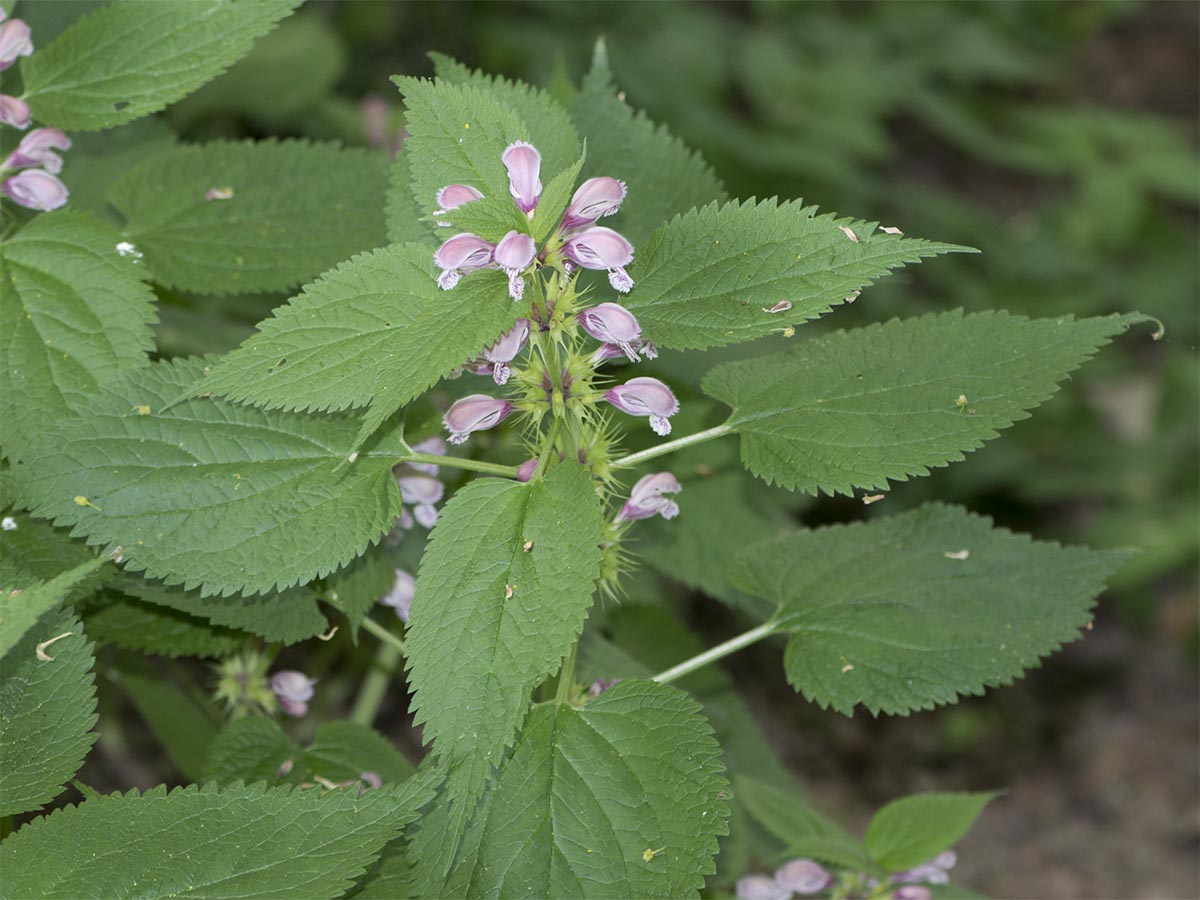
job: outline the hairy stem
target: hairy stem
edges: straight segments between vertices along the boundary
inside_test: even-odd
[[[687,675],[776,633],[777,623],[772,620],[740,634],[676,665],[654,676],[652,680],[659,683],[669,683]]]
[[[409,463],[430,463],[435,465],[461,469],[511,478],[517,477],[517,467],[497,464],[466,458],[423,453],[414,451],[404,455],[398,462]]]
[[[732,433],[734,429],[728,425],[724,424],[715,427],[660,444],[615,460],[611,464],[612,468],[625,468],[635,466],[643,462],[713,439]]]

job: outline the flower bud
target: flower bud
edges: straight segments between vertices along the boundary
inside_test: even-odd
[[[508,171],[510,183],[510,192],[520,209],[527,214],[535,209],[542,193],[542,184],[540,178],[540,153],[531,145],[525,142],[518,141],[509,145],[502,155],[502,161]]]
[[[763,875],[748,875],[738,879],[736,886],[736,897],[740,900],[788,900],[790,892],[777,884],[774,879]]]
[[[640,326],[635,316],[624,307],[616,303],[606,302],[579,312],[577,318],[580,325],[588,334],[606,345],[615,345],[632,363],[639,360],[637,349],[643,344]]]
[[[676,478],[670,472],[660,472],[645,476],[637,482],[631,492],[630,497],[616,517],[616,522],[638,520],[660,515],[665,519],[673,519],[679,512],[678,505],[663,494],[678,494],[682,489]]]
[[[62,130],[55,128],[37,128],[25,135],[14,152],[1,163],[0,167],[11,170],[33,167],[41,167],[52,174],[56,174],[62,171],[63,160],[54,150],[68,150],[73,143]]]
[[[31,123],[31,113],[27,104],[19,98],[7,95],[0,95],[0,123],[22,130],[26,129]]]
[[[56,176],[39,169],[29,169],[4,180],[0,187],[12,200],[24,207],[40,211],[51,211],[59,208],[67,203],[69,196],[68,188]]]
[[[511,368],[508,364],[519,354],[526,344],[530,331],[530,321],[522,318],[517,320],[512,329],[506,333],[493,345],[485,350],[483,356],[491,365],[491,373],[496,384],[503,385],[507,382],[511,374]]]
[[[509,401],[480,394],[476,394],[458,400],[450,408],[444,417],[444,425],[450,433],[450,444],[463,444],[471,433],[492,428],[503,421],[516,408]]]
[[[451,290],[459,281],[463,273],[486,267],[493,262],[494,245],[473,234],[462,233],[445,241],[434,255],[435,264],[443,270],[438,279],[438,285],[444,290]]]
[[[624,183],[607,176],[588,179],[576,190],[562,220],[560,228],[566,230],[593,224],[600,218],[611,215],[618,211],[626,195],[627,189]]]
[[[4,71],[16,62],[18,57],[31,55],[34,49],[31,41],[29,26],[23,21],[19,19],[11,19],[0,24],[0,71]]]
[[[524,280],[521,274],[533,261],[536,253],[536,246],[531,236],[514,230],[507,233],[495,247],[494,258],[497,265],[509,276],[509,295],[515,301],[523,298]]]
[[[275,695],[281,709],[288,715],[299,718],[308,712],[308,702],[314,695],[313,687],[317,680],[307,678],[302,672],[291,670],[283,670],[274,674],[270,680],[270,686]]]
[[[415,594],[415,580],[412,575],[401,569],[396,569],[394,584],[390,591],[379,599],[379,603],[393,608],[400,619],[404,622],[408,623],[413,598]]]
[[[775,879],[778,884],[788,891],[803,895],[810,895],[822,891],[832,883],[832,877],[826,869],[814,861],[807,859],[796,859],[787,863],[775,872]]]
[[[535,473],[539,462],[537,458],[531,458],[520,465],[517,470],[517,480],[521,482],[526,483],[530,481]]]
[[[602,398],[622,411],[635,416],[647,416],[652,429],[661,436],[668,435],[672,429],[668,418],[678,412],[679,404],[669,387],[659,380],[651,377],[639,377],[610,389]]]

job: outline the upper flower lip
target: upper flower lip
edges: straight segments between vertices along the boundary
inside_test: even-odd
[[[543,189],[540,175],[541,155],[533,145],[523,141],[516,141],[509,145],[502,154],[502,161],[509,174],[511,195],[522,212],[529,213],[536,208]]]

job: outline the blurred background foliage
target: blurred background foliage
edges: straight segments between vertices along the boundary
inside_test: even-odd
[[[637,643],[640,602],[666,607],[715,639],[754,612],[725,584],[711,552],[772,533],[798,518],[808,524],[900,511],[933,497],[959,502],[1040,538],[1141,548],[1098,611],[1098,632],[1022,687],[896,723],[841,719],[804,706],[785,689],[770,647],[732,666],[784,762],[820,782],[831,803],[862,809],[907,789],[1015,785],[1007,821],[996,813],[976,852],[1007,839],[1008,863],[976,861],[975,882],[1015,896],[1195,896],[1197,588],[1200,298],[1197,5],[1188,3],[1082,2],[388,2],[314,0],[223,76],[158,117],[97,136],[81,134],[65,169],[74,204],[103,211],[106,184],[154,146],[234,137],[298,136],[392,149],[403,139],[403,121],[391,74],[432,74],[431,50],[571,96],[601,36],[625,99],[704,154],[735,196],[796,198],[922,236],[979,247],[982,255],[942,258],[898,273],[793,338],[937,309],[998,307],[1030,316],[1093,315],[1138,310],[1163,320],[1167,336],[1127,335],[1076,374],[1054,399],[987,447],[932,477],[901,484],[868,511],[858,499],[803,500],[765,487],[741,473],[730,446],[706,446],[676,464],[686,487],[678,521],[648,529],[639,548],[657,559],[630,582],[627,607],[608,610],[608,638]],[[206,298],[163,292],[158,347],[163,355],[224,351],[242,340],[283,296]],[[659,364],[685,400],[678,433],[721,420],[694,388],[715,362],[780,346],[781,338],[710,354],[664,354]],[[45,42],[90,2],[22,3],[39,42]],[[1028,818],[1041,815],[1066,844],[1030,847]],[[436,422],[433,405],[409,412],[409,426]],[[1135,863],[1128,845],[1141,840],[1161,848]],[[1133,795],[1163,800],[1160,814],[1148,814]],[[1099,745],[1128,749],[1097,765]],[[470,391],[464,379],[444,385],[445,397]],[[1112,779],[1125,780],[1132,795],[1113,795]],[[696,513],[704,506],[722,509],[720,522]],[[726,601],[718,607],[675,582]],[[402,696],[390,715],[405,715]]]

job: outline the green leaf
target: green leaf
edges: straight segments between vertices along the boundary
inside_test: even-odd
[[[852,494],[854,488],[874,491],[961,459],[1050,397],[1062,380],[1112,338],[1143,318],[1136,315],[1032,320],[998,311],[965,315],[959,310],[846,331],[808,341],[785,353],[718,366],[702,382],[705,392],[735,408],[727,424],[742,435],[741,456],[746,468],[763,479],[796,491]]]
[[[463,838],[447,883],[441,884],[449,818],[444,801],[427,815],[412,845],[423,895],[467,898],[505,896],[554,897],[698,897],[706,874],[712,874],[717,835],[726,832],[728,785],[718,758],[719,749],[695,701],[675,688],[650,682],[624,681],[578,710],[568,705],[544,704],[532,709],[517,744]]]
[[[903,797],[884,806],[868,824],[865,837],[866,848],[877,863],[891,871],[899,871],[911,868],[929,861],[964,837],[987,804],[1004,792],[980,792],[976,793],[926,793]]]
[[[335,573],[327,579],[324,597],[347,617],[353,638],[357,640],[358,631],[363,621],[379,600],[391,590],[396,581],[396,569],[386,548],[382,546],[376,546],[344,568]]]
[[[871,861],[862,844],[838,825],[812,806],[794,790],[783,790],[776,784],[770,784],[740,769],[733,775],[734,795],[754,820],[785,845],[789,856],[813,858],[839,867],[861,870],[870,866]]]
[[[99,557],[83,563],[46,581],[33,584],[3,584],[0,593],[0,657],[6,655],[34,625],[40,617],[59,604],[71,589],[99,570],[109,561],[107,557]]]
[[[213,295],[283,291],[304,282],[354,254],[380,246],[386,241],[382,200],[386,187],[386,161],[383,154],[325,144],[293,141],[217,142],[160,153],[125,174],[109,189],[109,201],[125,219],[124,235],[144,256],[144,263],[158,281],[170,287]],[[208,190],[231,188],[230,199],[205,200]]]
[[[670,220],[639,247],[631,273],[637,283],[624,304],[636,314],[647,338],[664,347],[680,349],[706,349],[764,336],[823,315],[893,269],[929,256],[952,252],[973,252],[968,248],[874,232],[875,224],[823,214],[799,201],[787,202],[742,200],[719,206],[714,203]],[[774,314],[770,310],[784,300],[791,308]],[[841,228],[852,228],[858,239],[853,242]]]
[[[201,360],[160,363],[134,373],[101,394],[79,418],[70,419],[50,433],[34,459],[13,469],[15,478],[34,513],[72,527],[92,543],[126,547],[126,568],[209,594],[258,593],[283,589],[327,574],[356,557],[390,528],[402,505],[391,467],[401,453],[397,435],[387,435],[354,464],[337,472],[359,423],[347,416],[310,417],[262,410],[211,399],[185,399],[205,369]]]
[[[265,716],[251,715],[231,721],[225,725],[207,747],[203,763],[202,781],[226,783],[237,781],[249,783],[260,781],[275,782],[280,767],[288,760],[299,760],[302,749],[284,733],[278,722]]]
[[[753,547],[742,556],[734,584],[780,605],[779,629],[792,634],[783,659],[789,682],[809,699],[849,715],[860,702],[873,713],[901,714],[953,702],[961,695],[980,695],[986,687],[1007,684],[1064,643],[1074,640],[1090,618],[1093,600],[1129,553],[1062,546],[1014,534],[959,508],[935,504],[880,520],[804,531]]]
[[[259,332],[221,360],[198,389],[273,409],[326,411],[365,406],[380,396],[387,399],[379,412],[383,418],[423,393],[438,380],[477,355],[511,326],[522,310],[508,298],[503,272],[474,272],[449,293],[437,287],[437,272],[429,249],[418,244],[396,245],[352,259],[320,278],[259,325]]]
[[[641,112],[635,113],[618,95],[614,87],[602,41],[597,44],[593,65],[571,107],[572,119],[587,144],[588,158],[584,173],[586,177],[607,175],[626,182],[628,195],[612,225],[639,248],[655,229],[675,215],[725,197],[724,187],[706,162],[663,127],[656,125]]]
[[[537,206],[530,227],[535,242],[542,243],[557,226],[572,197],[586,158],[586,149],[573,165],[561,171],[551,179],[545,188]]]
[[[166,791],[163,786],[140,795],[134,791],[91,799],[28,824],[0,845],[0,862],[6,874],[5,892],[13,896],[46,898],[180,896],[207,898],[335,897],[345,890],[390,840],[414,817],[423,794],[408,787],[367,792],[359,798],[355,789],[328,791],[237,784],[226,787],[211,785]]]
[[[97,721],[92,647],[72,612],[58,611],[43,618],[17,641],[11,652],[5,656],[0,674],[0,815],[9,816],[36,810],[57,796],[65,784],[75,775],[97,735],[91,730]],[[71,634],[46,646],[43,653],[51,659],[38,659],[37,646],[65,633]],[[11,882],[16,872],[5,868],[5,893],[16,897]]]
[[[411,185],[412,179],[407,153],[402,146],[396,153],[389,166],[385,213],[387,236],[390,242],[396,244],[423,243],[428,245],[428,252],[432,254],[436,245],[433,230],[428,223],[422,220],[423,214],[414,197]]]
[[[36,581],[53,579],[68,570],[93,561],[95,557],[92,550],[82,541],[71,540],[65,529],[56,529],[19,511],[13,510],[5,515],[14,527],[0,531],[0,588],[26,587]],[[120,573],[101,566],[88,576],[76,581],[62,596],[65,603],[77,603],[87,597],[113,578],[120,577]]]
[[[0,421],[4,421],[3,448],[11,460],[28,454],[40,425],[65,416],[71,407],[95,393],[99,385],[120,372],[148,365],[148,352],[153,349],[154,296],[143,282],[144,271],[117,251],[122,236],[111,226],[85,214],[66,211],[38,217],[1,246],[2,286],[0,296]]]
[[[416,768],[391,742],[370,727],[347,721],[336,721],[322,724],[318,729],[311,745],[305,752],[305,761],[312,772],[332,781],[358,780],[365,771],[379,774],[385,784],[402,782],[414,774]]]
[[[132,0],[119,0],[74,22],[48,46],[42,47],[22,65],[26,99],[37,121],[69,130],[95,130],[113,127],[157,111],[195,90],[251,50],[254,39],[266,33],[297,6],[300,0],[214,0],[204,3],[166,3]]]
[[[88,633],[98,644],[112,643],[121,648],[170,657],[198,657],[219,658],[230,654],[251,636],[246,633],[211,625],[199,618],[171,609],[123,596],[115,596],[100,606],[89,609],[83,614]]]
[[[406,641],[408,666],[417,723],[425,723],[424,737],[450,766],[450,792],[460,818],[468,815],[490,772],[519,728],[535,686],[556,670],[582,628],[600,570],[602,530],[600,504],[586,468],[563,463],[544,478],[526,484],[492,479],[478,479],[457,492],[444,509],[420,565]]]
[[[108,221],[113,221],[114,214],[106,198],[111,185],[128,170],[159,153],[176,149],[179,139],[163,119],[155,117],[142,119],[121,127],[100,132],[75,133],[71,135],[72,144],[66,165],[59,176],[70,191],[69,206],[71,210],[92,212]]]

